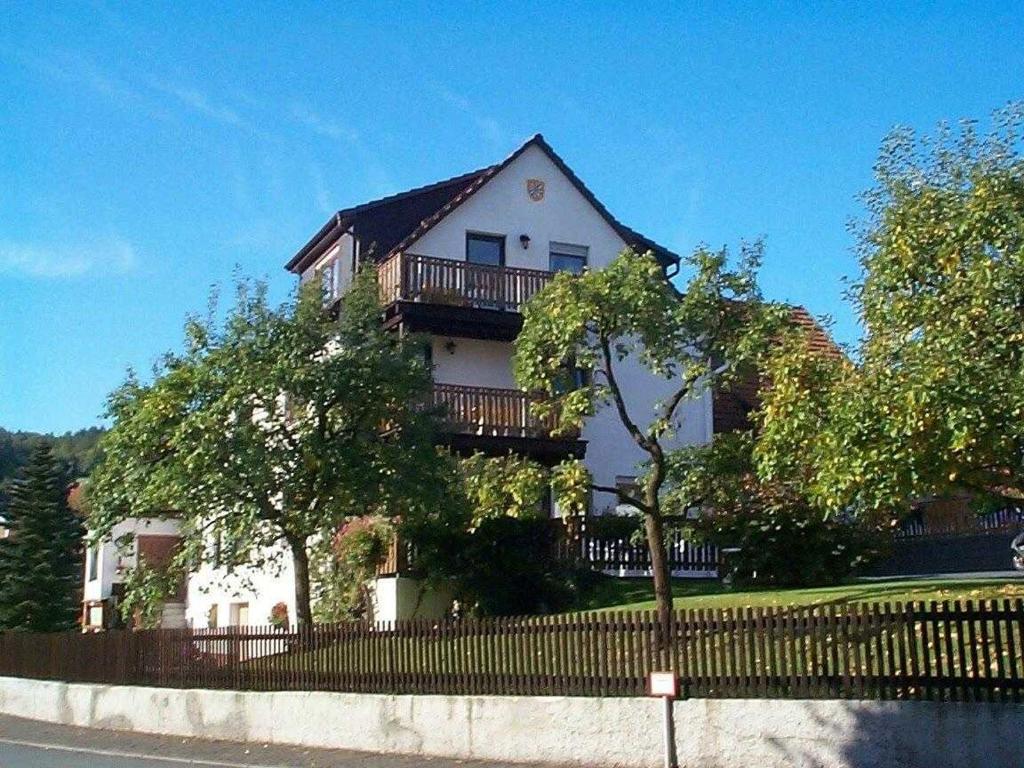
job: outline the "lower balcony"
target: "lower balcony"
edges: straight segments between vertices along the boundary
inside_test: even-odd
[[[529,456],[545,464],[553,464],[568,458],[583,458],[587,444],[576,433],[553,436],[558,427],[558,416],[553,414],[541,420],[532,413],[530,396],[520,390],[435,383],[432,394],[432,403],[446,412],[445,443],[458,452],[467,454],[476,451],[497,455],[512,452]]]

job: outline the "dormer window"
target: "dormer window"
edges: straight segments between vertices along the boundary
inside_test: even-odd
[[[505,266],[505,236],[471,233],[467,233],[466,240],[466,261],[473,264],[489,266]]]
[[[340,296],[340,290],[339,259],[335,256],[325,262],[316,269],[316,278],[321,281],[324,299],[325,304],[329,304]]]
[[[549,271],[554,272],[569,272],[573,274],[581,274],[587,266],[589,251],[588,246],[577,245],[558,242],[551,242],[549,248]]]

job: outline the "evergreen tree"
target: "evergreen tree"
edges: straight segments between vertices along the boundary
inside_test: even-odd
[[[10,488],[6,516],[11,535],[0,542],[0,628],[33,631],[65,631],[75,629],[78,612],[77,590],[81,582],[81,548],[83,533],[82,524],[68,506],[66,498],[66,477],[47,443],[33,447],[28,462]]]

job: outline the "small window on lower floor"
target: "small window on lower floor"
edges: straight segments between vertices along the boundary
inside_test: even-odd
[[[249,626],[249,604],[245,602],[243,603],[235,603],[231,605],[231,626]]]

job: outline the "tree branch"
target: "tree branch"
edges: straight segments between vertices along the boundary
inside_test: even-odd
[[[599,485],[591,483],[589,487],[595,491],[608,493],[616,495],[620,503],[628,504],[635,507],[645,513],[652,513],[647,504],[615,487]]]
[[[618,383],[614,372],[609,339],[606,335],[601,335],[600,344],[605,363],[604,373],[621,421],[636,443],[646,452],[653,454],[651,442],[640,430],[630,416],[627,409]]]

